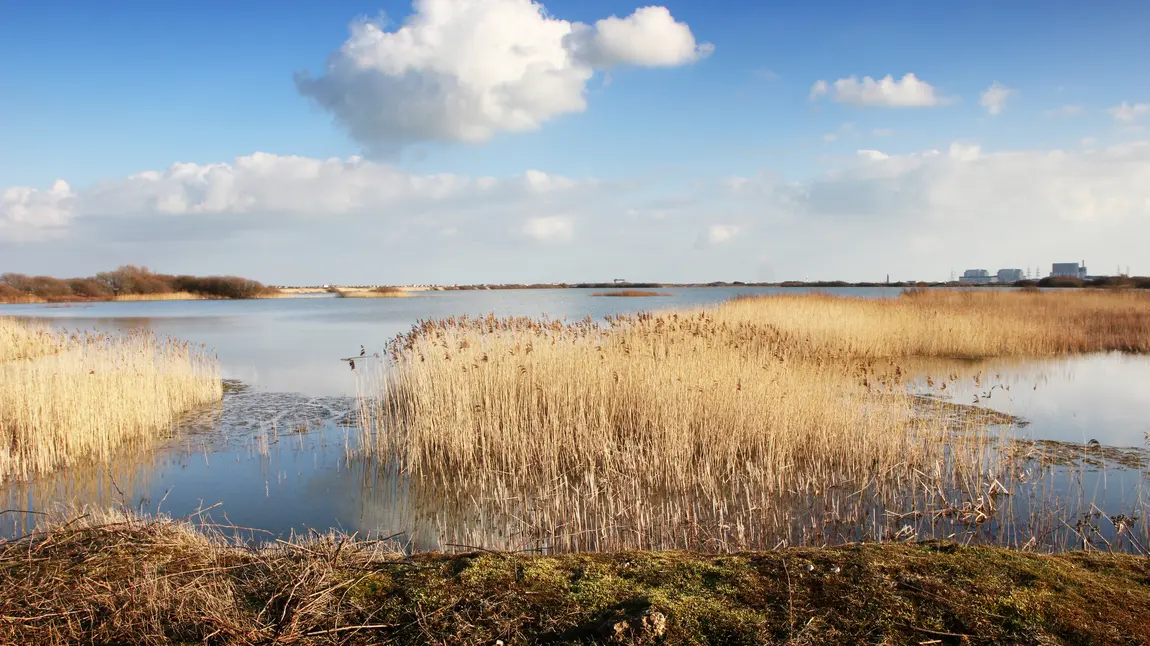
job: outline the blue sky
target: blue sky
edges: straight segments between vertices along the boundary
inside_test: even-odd
[[[19,3],[0,12],[0,269],[53,274],[89,273],[120,263],[147,262],[162,270],[242,273],[273,282],[452,282],[592,279],[622,273],[657,280],[920,277],[938,279],[967,266],[1021,266],[1084,257],[1096,266],[1135,265],[1146,255],[1130,242],[1130,232],[1150,232],[1150,154],[1143,142],[1149,117],[1150,5],[1137,3],[1020,2],[924,3],[783,3],[667,2],[668,17],[644,14],[648,29],[612,35],[596,21],[636,16],[637,3],[551,1],[535,19],[528,0],[427,0],[421,3],[334,2],[287,8],[281,3]],[[588,49],[563,63],[560,91],[546,91],[536,77],[515,78],[508,113],[477,115],[478,136],[459,134],[469,118],[448,86],[481,87],[475,106],[505,94],[489,80],[502,69],[473,70],[484,49],[453,57],[450,30],[424,24],[425,49],[373,51],[380,70],[402,63],[407,75],[329,74],[328,60],[349,38],[349,24],[366,17],[385,37],[431,13],[464,13],[519,28],[495,29],[479,48],[566,52],[553,32],[572,22],[589,26]],[[322,183],[305,170],[267,159],[243,178],[166,173],[175,164],[229,164],[257,152],[316,160],[357,158],[410,189],[346,198],[371,176]],[[866,99],[857,84],[835,90],[835,81],[908,75],[928,85],[930,96],[892,93]],[[314,275],[289,256],[314,248],[326,275]],[[278,180],[307,196],[285,205],[269,198]],[[564,179],[542,191],[522,179],[529,170]],[[979,96],[997,81],[1005,91],[993,114]],[[144,170],[165,176],[145,187],[125,179]],[[428,175],[454,177],[452,188],[426,189]],[[204,202],[222,180],[228,197]],[[316,83],[310,90],[296,80],[305,69]],[[495,177],[496,189],[472,186],[482,177]],[[819,80],[829,83],[826,95],[811,96]],[[56,179],[68,185],[49,195]]]

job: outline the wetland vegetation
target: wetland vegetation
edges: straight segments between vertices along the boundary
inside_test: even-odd
[[[106,460],[128,443],[150,441],[154,435],[168,433],[182,414],[219,400],[223,396],[217,361],[203,349],[184,342],[145,333],[121,334],[90,332],[63,333],[12,319],[0,319],[0,483],[12,478],[19,479],[65,467],[80,459]]]
[[[228,441],[243,446],[218,461],[238,461],[245,450],[259,466],[259,497],[288,511],[309,501],[274,498],[275,487],[326,451],[338,454],[337,488],[300,481],[331,507],[348,487],[376,496],[380,514],[397,514],[398,526],[368,517],[360,534],[284,534],[211,520],[212,500],[194,490],[205,510],[139,517],[123,477],[83,485],[121,498],[119,512],[67,506],[97,500],[56,497],[33,528],[0,540],[0,585],[20,593],[0,596],[0,640],[21,643],[533,643],[840,643],[857,639],[877,643],[1127,643],[1149,640],[1143,618],[1150,609],[1150,574],[1147,570],[1146,448],[1019,436],[1028,421],[990,407],[1011,385],[995,375],[1010,361],[1150,351],[1150,294],[1128,290],[1003,291],[911,290],[898,297],[870,299],[822,294],[740,297],[711,306],[568,320],[520,316],[458,316],[423,320],[385,345],[328,355],[359,393],[354,400],[267,397],[256,388],[221,380],[221,365],[201,348],[150,334],[65,333],[38,323],[0,320],[0,433],[7,484],[90,462],[100,466],[182,428],[188,418],[245,414],[236,402],[301,409],[299,417],[237,422]],[[228,307],[432,307],[432,296],[406,302],[236,303]],[[1092,477],[1118,479],[1118,469],[1133,476],[1133,496],[1100,499]],[[142,511],[181,508],[161,488]],[[340,418],[328,441],[322,430],[324,410]],[[298,445],[303,460],[284,466],[285,444]]]
[[[112,271],[99,273],[94,277],[67,279],[63,280],[47,276],[30,276],[14,273],[0,274],[0,303],[51,303],[120,300],[127,301],[213,299],[242,299],[274,296],[276,291],[255,281],[233,276],[215,276],[203,277],[154,273],[143,267],[124,265]]]

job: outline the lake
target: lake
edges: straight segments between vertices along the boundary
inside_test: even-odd
[[[4,508],[41,511],[56,505],[114,505],[177,516],[195,515],[258,540],[308,531],[336,529],[378,537],[396,537],[413,549],[449,549],[454,546],[561,549],[559,543],[522,539],[521,530],[487,504],[472,503],[460,492],[421,484],[360,452],[353,416],[357,376],[342,359],[376,351],[419,320],[459,315],[513,315],[572,320],[645,310],[707,306],[741,294],[796,293],[808,290],[733,287],[660,289],[666,296],[643,298],[593,297],[597,290],[561,289],[421,292],[407,298],[343,299],[326,296],[244,301],[186,301],[0,306],[0,316],[34,317],[66,330],[146,328],[215,348],[225,377],[243,385],[228,391],[220,408],[195,415],[168,441],[150,451],[127,451],[111,464],[80,467],[0,489]],[[1011,512],[1024,519],[1035,514],[1034,496],[1040,481],[1046,493],[1041,505],[1058,505],[1063,518],[1077,518],[1097,507],[1110,517],[1120,513],[1136,516],[1142,541],[1146,541],[1145,452],[1150,425],[1150,357],[1107,354],[1042,361],[998,361],[966,366],[947,394],[955,403],[979,405],[1022,418],[1029,423],[1013,432],[1033,441],[1055,441],[1072,463],[1017,484]],[[860,537],[855,529],[828,529],[809,536],[799,520],[779,533],[789,544],[884,537],[887,528]],[[1027,533],[1009,524],[987,523],[969,535],[1010,543]],[[11,513],[0,517],[0,535],[19,534],[35,524],[35,515]],[[817,291],[873,298],[896,297],[900,288],[842,288]],[[852,508],[855,515],[899,513],[890,499],[877,506]],[[1090,439],[1128,452],[1086,454]],[[613,539],[601,533],[597,539],[567,547],[609,548]],[[928,529],[921,518],[912,530],[934,534],[950,530],[935,521]],[[678,547],[678,538],[664,536],[648,539],[652,547]],[[844,500],[823,498],[815,506],[840,508]]]

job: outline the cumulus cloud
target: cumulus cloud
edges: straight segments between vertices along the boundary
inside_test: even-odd
[[[530,218],[524,222],[521,230],[522,234],[536,241],[543,242],[565,242],[570,241],[574,233],[574,226],[570,219],[562,216],[547,216],[543,217]]]
[[[894,79],[892,75],[876,80],[869,76],[859,79],[854,76],[839,79],[830,84],[824,80],[818,80],[812,85],[809,95],[810,100],[816,100],[828,94],[837,102],[860,107],[929,107],[949,103],[951,99],[941,96],[932,85],[919,79],[912,73],[908,73],[898,80]]]
[[[749,280],[759,276],[760,256],[768,256],[775,278],[850,279],[946,278],[953,268],[1017,266],[1082,259],[1093,265],[1131,264],[1134,272],[1149,273],[1143,240],[1150,239],[1150,141],[1103,147],[1087,141],[1068,150],[995,150],[967,140],[936,150],[896,152],[872,148],[830,159],[828,170],[797,180],[770,172],[712,181],[677,182],[669,195],[652,186],[565,177],[537,170],[500,178],[453,175],[413,175],[384,164],[358,159],[313,159],[256,154],[224,164],[184,164],[82,187],[4,190],[0,254],[10,266],[45,272],[85,273],[130,260],[174,271],[233,272],[273,281],[522,282],[627,278],[657,281]],[[51,239],[36,243],[11,244],[16,221],[23,229]],[[301,248],[323,258],[322,270],[297,260]],[[187,246],[185,264],[172,266],[181,244]],[[386,278],[380,278],[380,257],[386,258]],[[86,258],[89,264],[73,268],[72,259]]]
[[[554,18],[539,3],[528,0],[415,0],[411,16],[397,29],[390,32],[379,22],[361,21],[351,24],[349,38],[330,56],[322,75],[296,74],[297,90],[333,116],[355,139],[373,151],[387,151],[409,143],[426,140],[481,142],[502,131],[512,132],[531,131],[557,116],[585,111],[587,85],[596,71],[618,66],[665,67],[691,63],[709,54],[714,46],[698,43],[687,24],[676,21],[665,7],[642,7],[625,18],[607,17],[591,25]]]
[[[45,190],[39,190],[29,187],[12,187],[0,192],[0,240],[32,240],[51,236],[69,223],[72,215],[74,196],[69,185],[62,180],[58,180]]]
[[[1008,87],[996,81],[980,94],[980,105],[991,115],[999,115],[1006,107],[1006,105],[1011,96],[1017,93],[1017,90]]]
[[[576,199],[571,193],[593,191],[598,184],[597,180],[578,180],[534,170],[510,178],[472,177],[450,174],[413,175],[391,166],[357,157],[322,159],[257,153],[225,163],[207,164],[178,163],[162,171],[147,171],[103,182],[76,193],[62,180],[45,189],[14,187],[0,193],[0,239],[10,240],[61,229],[76,219],[102,217],[149,219],[205,218],[204,222],[225,223],[259,216],[321,219],[344,215],[382,218],[397,218],[434,210],[468,210],[477,204],[496,205],[509,202],[541,206],[560,196]]]
[[[1132,104],[1127,102],[1124,102],[1111,108],[1107,111],[1112,117],[1121,122],[1130,123],[1136,121],[1150,112],[1150,103],[1140,103]]]

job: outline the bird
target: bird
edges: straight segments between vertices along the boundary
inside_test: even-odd
[[[351,371],[355,371],[355,362],[352,358],[348,360]]]

